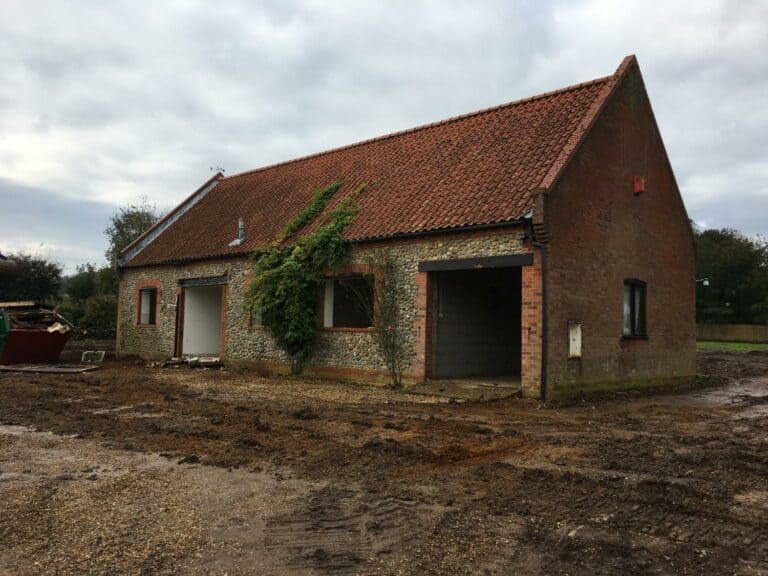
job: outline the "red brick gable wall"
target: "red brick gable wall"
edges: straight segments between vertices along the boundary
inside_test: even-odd
[[[652,384],[668,377],[683,377],[695,374],[695,254],[689,222],[665,153],[638,67],[634,65],[620,84],[555,188],[546,198],[546,224],[550,242],[546,269],[547,301],[547,386],[550,397],[567,396],[581,389],[598,389],[607,381],[621,380],[628,386]],[[647,316],[648,340],[623,339],[623,280],[633,277],[647,282]],[[582,323],[582,359],[568,359],[568,321]],[[644,180],[644,192],[636,196],[633,190],[636,175]]]

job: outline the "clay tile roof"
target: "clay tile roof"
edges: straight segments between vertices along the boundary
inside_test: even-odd
[[[345,235],[352,241],[521,220],[532,207],[532,193],[552,187],[591,126],[620,77],[636,60],[627,56],[615,74],[548,93],[282,163],[214,180],[214,186],[190,207],[183,203],[155,230],[156,237],[145,234],[145,247],[129,255],[128,267],[245,254],[272,243],[285,224],[308,204],[314,191],[340,179],[344,184],[334,197],[335,203],[362,182],[370,185],[358,200],[361,210]],[[229,246],[236,236],[239,217],[245,222],[245,240],[240,246]]]

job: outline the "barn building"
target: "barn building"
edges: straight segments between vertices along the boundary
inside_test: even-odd
[[[369,322],[356,309],[348,288],[371,271],[365,268],[371,254],[386,254],[396,272],[400,313],[408,342],[405,381],[466,378],[518,382],[526,396],[562,399],[585,391],[657,385],[688,379],[695,375],[695,252],[691,228],[635,57],[629,56],[612,75],[507,104],[231,176],[215,175],[120,254],[119,353],[152,357],[219,355],[227,361],[255,363],[265,370],[286,371],[289,359],[243,302],[252,272],[251,253],[272,243],[286,224],[311,202],[313,192],[338,180],[344,184],[327,209],[362,183],[370,184],[357,201],[361,211],[344,233],[350,249],[349,264],[330,272],[317,298],[318,341],[307,371],[320,376],[378,382],[388,377]]]

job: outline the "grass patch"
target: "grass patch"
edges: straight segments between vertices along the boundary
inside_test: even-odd
[[[754,343],[732,342],[710,341],[697,341],[697,350],[710,350],[733,351],[745,352],[754,351],[768,351],[768,343]]]

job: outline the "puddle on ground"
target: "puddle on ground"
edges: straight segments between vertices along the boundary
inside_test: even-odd
[[[744,410],[733,416],[733,419],[739,420],[742,419],[755,419],[764,417],[768,417],[768,397],[763,400],[766,403],[762,405],[752,406],[744,409]]]
[[[133,405],[123,405],[125,406],[120,406],[112,408],[106,408],[90,410],[91,413],[97,415],[113,413],[129,410],[133,408]]]
[[[14,425],[0,424],[0,435],[19,436],[29,433],[36,431],[28,426]]]
[[[697,397],[707,402],[741,408],[732,418],[737,419],[754,419],[768,416],[768,378],[753,378],[734,382],[727,386],[700,393]]]
[[[121,418],[126,419],[134,419],[155,418],[168,417],[172,415],[168,412],[132,412],[127,414],[122,415]]]

